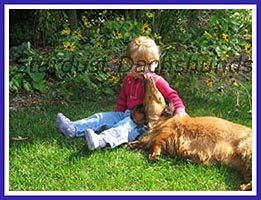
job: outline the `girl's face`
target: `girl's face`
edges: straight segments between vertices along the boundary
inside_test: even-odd
[[[156,67],[158,66],[158,62],[160,61],[156,60],[152,60],[148,61],[142,60],[138,60],[140,61],[134,62],[134,64],[132,64],[131,69],[132,75],[133,73],[136,78],[140,78],[143,79],[145,73],[149,73],[154,72]]]

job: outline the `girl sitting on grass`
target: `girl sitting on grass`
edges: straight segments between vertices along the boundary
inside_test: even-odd
[[[170,87],[166,80],[165,80],[160,76],[153,72],[158,65],[160,57],[160,50],[155,41],[148,37],[140,36],[129,43],[126,53],[131,71],[124,79],[120,94],[115,108],[115,112],[103,112],[97,113],[86,118],[75,121],[72,121],[61,113],[57,113],[57,119],[56,123],[58,130],[66,136],[70,138],[85,136],[89,150],[93,150],[99,148],[107,147],[111,149],[125,143],[131,142],[146,131],[146,125],[136,125],[131,118],[131,110],[136,106],[143,102],[144,90],[144,86],[143,86],[145,77],[152,77],[159,91],[161,92],[165,99],[172,101],[176,114],[182,116],[186,115],[185,107],[177,92]]]

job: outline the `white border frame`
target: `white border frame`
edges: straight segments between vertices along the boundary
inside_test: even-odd
[[[207,196],[211,195],[220,196],[253,196],[257,195],[256,187],[257,183],[256,176],[257,167],[256,146],[257,142],[256,140],[257,128],[256,130],[257,110],[256,102],[257,94],[257,84],[256,80],[257,76],[257,58],[256,56],[257,50],[256,46],[257,42],[257,4],[226,4],[210,5],[192,4],[188,5],[170,4],[160,4],[140,5],[128,4],[120,5],[106,4],[98,5],[94,4],[74,5],[47,4],[37,5],[32,4],[28,5],[20,4],[12,5],[5,4],[4,9],[4,30],[5,38],[4,36],[5,46],[4,50],[5,60],[5,113],[5,139],[4,143],[5,147],[5,160],[4,189],[4,195],[8,196],[12,195],[13,196],[34,196],[38,195],[45,196],[85,196],[89,195],[102,196],[124,196],[129,195],[133,196],[137,195],[150,196],[175,196],[179,195],[186,196]],[[87,9],[137,9],[142,9],[214,9],[252,9],[252,58],[253,62],[252,67],[252,119],[253,142],[252,149],[253,154],[252,165],[252,191],[155,191],[141,192],[119,191],[115,192],[109,191],[70,191],[66,192],[62,191],[9,191],[9,10],[12,9]]]

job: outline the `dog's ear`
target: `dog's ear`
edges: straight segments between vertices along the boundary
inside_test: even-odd
[[[145,116],[143,104],[140,104],[136,106],[132,109],[131,116],[131,118],[136,124],[140,124],[145,123]]]

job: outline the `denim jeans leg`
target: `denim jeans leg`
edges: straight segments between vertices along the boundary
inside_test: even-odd
[[[97,132],[111,128],[115,126],[115,124],[116,124],[123,119],[125,115],[124,112],[101,112],[92,115],[86,118],[79,120],[73,122],[76,129],[76,137],[79,137],[84,136],[86,129],[89,128]]]
[[[131,131],[131,133],[130,133],[128,138],[128,142],[134,141],[134,140],[138,139],[138,137],[145,133],[147,130],[147,126],[142,124],[139,125],[138,125],[133,129]]]
[[[109,143],[110,147],[113,148],[125,143],[132,141],[138,137],[138,135],[140,135],[139,131],[136,130],[138,129],[135,129],[137,125],[134,123],[130,117],[130,116],[127,117],[117,123],[114,127],[104,131],[100,134],[102,137],[106,142],[107,143]]]

